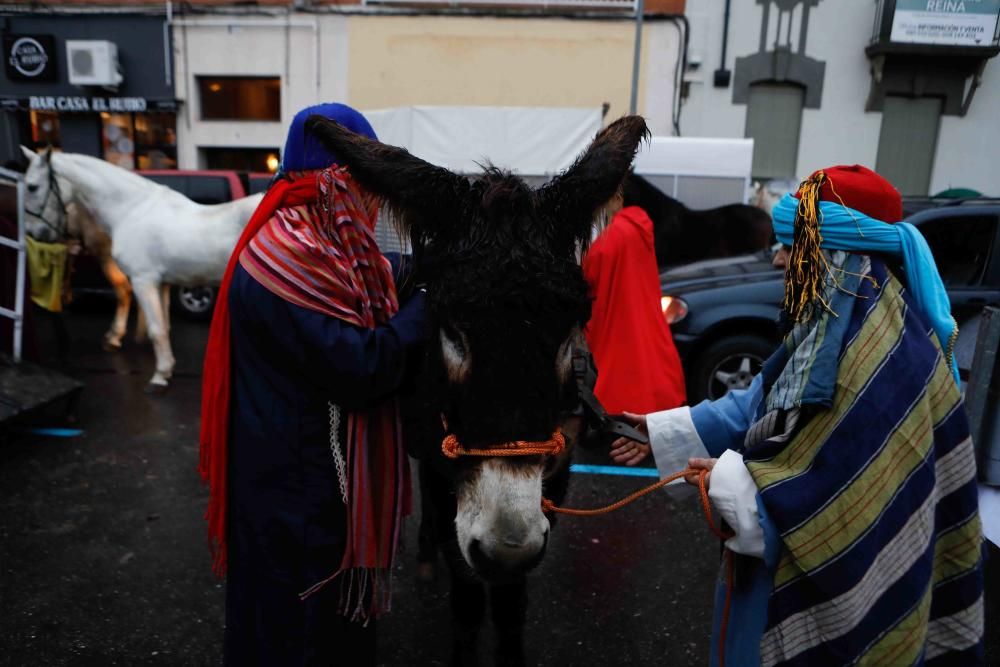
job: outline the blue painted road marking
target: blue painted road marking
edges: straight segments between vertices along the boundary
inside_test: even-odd
[[[613,466],[578,464],[572,464],[570,470],[575,473],[612,475],[619,476],[648,477],[655,478],[660,477],[656,468]]]

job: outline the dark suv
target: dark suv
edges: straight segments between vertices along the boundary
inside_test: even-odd
[[[719,398],[730,389],[745,387],[780,341],[781,335],[777,322],[783,293],[783,274],[771,266],[772,250],[753,255],[708,261],[667,270],[660,275],[664,309],[685,367],[689,401],[693,404],[705,398]],[[923,233],[931,248],[951,300],[953,313],[960,326],[959,363],[963,361],[961,350],[970,348],[968,341],[976,335],[975,320],[985,305],[1000,305],[1000,258],[994,250],[1000,242],[1000,203],[967,202],[919,211],[907,219]]]

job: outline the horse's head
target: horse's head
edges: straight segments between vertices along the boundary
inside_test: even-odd
[[[52,164],[54,151],[50,147],[38,153],[22,145],[21,150],[28,161],[25,177],[26,191],[25,202],[26,220],[25,227],[27,235],[39,241],[48,242],[60,241],[65,236],[66,218],[65,202],[69,189],[68,182],[56,175]]]
[[[574,344],[590,314],[589,292],[577,260],[578,247],[589,240],[595,214],[615,195],[647,130],[642,117],[625,117],[605,129],[571,168],[537,191],[512,174],[490,168],[473,180],[417,159],[403,149],[387,146],[354,134],[331,121],[315,116],[308,126],[348,168],[358,183],[384,200],[412,241],[418,281],[426,282],[434,328],[428,374],[432,378],[434,409],[465,450],[481,450],[516,441],[546,441],[559,430],[576,397],[571,361]],[[550,526],[540,507],[546,461],[543,456],[495,457],[464,456],[456,462],[457,532],[463,556],[479,572],[487,576],[523,571],[541,560]]]

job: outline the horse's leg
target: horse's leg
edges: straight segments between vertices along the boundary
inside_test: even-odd
[[[508,583],[490,585],[490,594],[491,612],[496,635],[496,667],[521,667],[526,664],[524,645],[524,629],[527,605],[527,581],[522,577]]]
[[[147,323],[144,312],[141,308],[138,310],[137,317],[136,328],[134,336],[134,341],[137,343],[143,343],[149,338]]]
[[[161,294],[160,285],[150,280],[137,280],[133,282],[134,293],[141,309],[145,316],[149,334],[153,344],[156,361],[156,370],[146,389],[147,393],[160,393],[166,389],[174,367],[174,360],[167,331],[164,323],[163,308],[160,298]]]
[[[113,287],[117,302],[115,314],[111,326],[104,336],[104,349],[112,351],[121,349],[123,338],[126,332],[132,294],[129,280],[110,256],[103,258],[101,266],[104,273]]]
[[[164,284],[161,287],[161,300],[165,331],[169,337],[171,327],[170,322],[170,305],[171,289],[170,285]]]

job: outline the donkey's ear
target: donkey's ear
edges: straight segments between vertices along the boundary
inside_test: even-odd
[[[352,176],[363,187],[387,204],[407,231],[424,236],[433,236],[442,231],[457,215],[471,188],[467,179],[444,168],[433,165],[412,155],[404,149],[386,145],[347,129],[338,123],[320,115],[312,115],[306,120],[305,131],[313,134],[338,160],[339,164],[347,166]]]
[[[38,155],[36,152],[26,146],[20,145],[21,151],[24,156],[29,162],[34,160]]]
[[[586,242],[590,238],[593,221],[596,214],[618,191],[631,165],[641,141],[648,138],[650,133],[642,116],[626,116],[616,121],[598,133],[594,141],[572,166],[541,189],[538,194],[541,208],[551,217],[567,227],[559,230],[561,237],[569,242]]]

